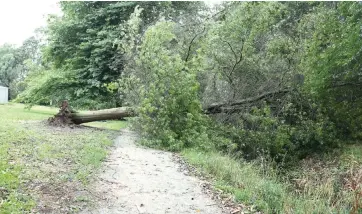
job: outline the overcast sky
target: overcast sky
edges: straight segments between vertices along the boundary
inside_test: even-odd
[[[4,0],[0,0],[0,45],[7,43],[21,45],[24,40],[33,35],[34,30],[39,27],[46,25],[46,14],[60,13],[60,9],[57,4],[58,0]]]

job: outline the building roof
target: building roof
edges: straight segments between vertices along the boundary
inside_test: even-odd
[[[1,86],[0,84],[0,88],[6,88],[8,87]]]

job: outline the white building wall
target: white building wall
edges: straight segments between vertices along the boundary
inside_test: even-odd
[[[5,87],[0,86],[0,104],[3,104],[8,102],[8,89],[9,88]]]

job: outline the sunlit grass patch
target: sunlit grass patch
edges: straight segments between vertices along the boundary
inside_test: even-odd
[[[42,120],[46,119],[50,117],[56,113],[58,109],[50,107],[40,106],[34,106],[30,109],[25,108],[26,106],[22,104],[11,103],[3,105],[0,105],[0,123],[4,122],[2,120],[8,119],[15,120]]]

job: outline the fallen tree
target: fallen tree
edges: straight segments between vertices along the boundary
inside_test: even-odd
[[[72,109],[69,105],[67,101],[63,101],[61,105],[58,113],[53,117],[49,118],[49,122],[53,124],[79,124],[96,121],[109,120],[117,120],[122,119],[128,117],[133,117],[137,115],[135,109],[131,107],[124,107],[107,109],[95,111],[81,112],[77,112]],[[247,104],[252,104],[261,100],[276,96],[283,95],[291,91],[289,90],[279,90],[281,91],[270,92],[264,93],[260,95],[242,100],[238,100],[230,103],[215,103],[203,109],[204,114],[213,114],[239,111],[241,106]]]
[[[126,117],[131,117],[135,116],[134,108],[124,107],[107,109],[95,111],[81,112],[74,111],[69,105],[67,101],[63,101],[58,113],[52,117],[48,121],[52,124],[79,124],[96,121],[109,120],[113,120],[122,119]]]

